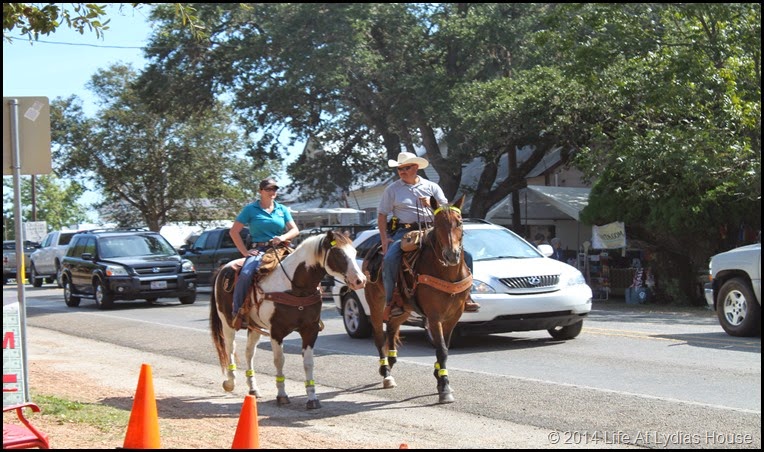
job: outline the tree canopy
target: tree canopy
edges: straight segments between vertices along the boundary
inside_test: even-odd
[[[254,188],[259,179],[272,173],[272,166],[260,163],[257,167],[239,157],[247,148],[249,142],[234,125],[230,110],[219,104],[190,118],[179,119],[170,111],[160,115],[150,111],[132,85],[138,74],[129,66],[118,64],[93,74],[89,87],[101,101],[101,108],[95,119],[85,117],[78,98],[58,99],[51,103],[53,156],[62,175],[82,179],[104,193],[104,200],[99,207],[108,211],[113,220],[124,226],[145,225],[156,232],[165,224],[172,221],[198,222],[235,216],[242,204],[254,198]]]

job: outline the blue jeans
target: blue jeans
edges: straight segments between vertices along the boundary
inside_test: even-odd
[[[392,300],[396,279],[400,270],[402,254],[401,245],[401,239],[405,233],[410,230],[401,228],[390,237],[393,241],[388,247],[387,251],[384,257],[383,272],[383,283],[385,288],[386,304],[389,305]],[[464,253],[465,261],[472,275],[474,273],[473,266],[473,260],[471,255],[465,248]]]
[[[248,293],[253,281],[253,277],[259,268],[265,251],[263,248],[257,256],[251,256],[247,257],[241,269],[234,289],[233,298],[233,315],[236,316],[243,303]]]

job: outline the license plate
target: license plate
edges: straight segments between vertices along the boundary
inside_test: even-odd
[[[153,289],[166,289],[167,287],[167,282],[165,281],[151,281],[150,284],[150,288]]]

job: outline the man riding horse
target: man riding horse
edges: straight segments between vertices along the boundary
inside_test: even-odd
[[[386,188],[379,203],[377,220],[381,241],[381,250],[384,255],[384,262],[382,272],[386,304],[384,318],[389,319],[403,314],[403,310],[399,303],[392,304],[397,275],[400,271],[402,254],[401,239],[405,233],[415,229],[425,229],[432,223],[432,213],[429,200],[432,196],[442,205],[449,204],[440,185],[417,175],[418,170],[426,168],[429,164],[427,160],[408,152],[401,152],[396,160],[389,160],[388,165],[396,169],[400,177]],[[478,311],[479,305],[468,298],[465,311]],[[471,274],[473,270],[472,256],[465,250],[465,259]],[[390,223],[390,236],[388,236],[388,224],[387,217],[392,215]]]

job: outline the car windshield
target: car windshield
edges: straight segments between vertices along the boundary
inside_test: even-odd
[[[100,240],[99,249],[101,257],[105,258],[126,257],[132,257],[152,255],[169,255],[176,254],[175,250],[167,241],[160,237],[149,235],[135,235],[133,236],[104,237]]]
[[[474,261],[488,260],[502,258],[516,258],[520,259],[531,258],[538,258],[543,256],[535,247],[525,242],[506,228],[490,228],[486,229],[480,228],[465,228],[463,239],[465,249],[471,253]]]

